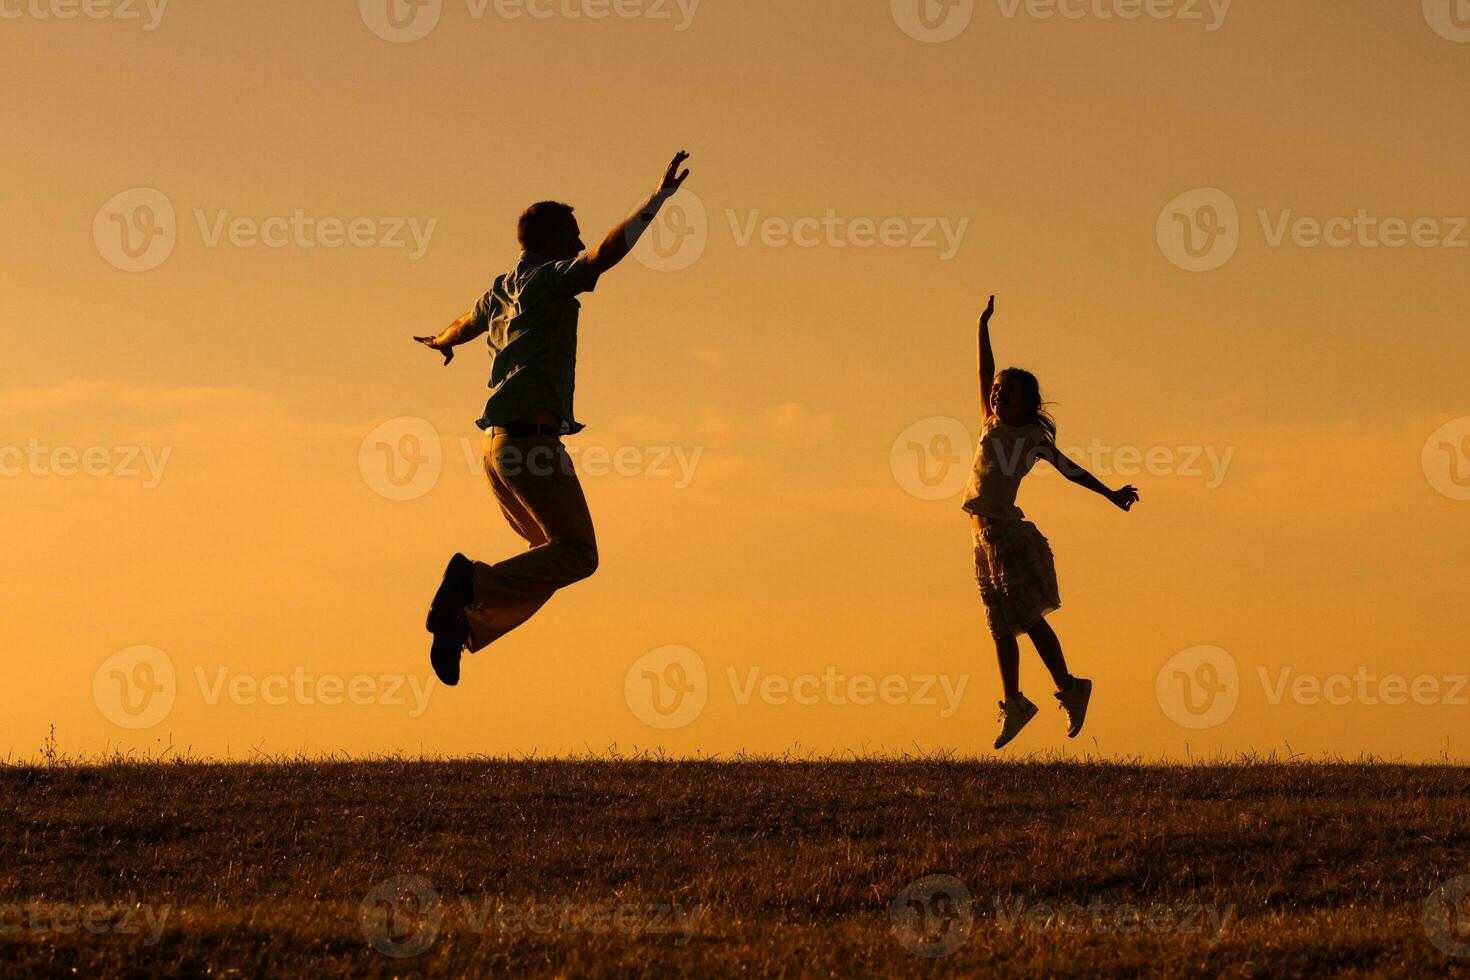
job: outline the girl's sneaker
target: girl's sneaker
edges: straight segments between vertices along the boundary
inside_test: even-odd
[[[1059,703],[1059,708],[1065,710],[1069,719],[1068,738],[1075,738],[1083,728],[1092,690],[1093,684],[1092,680],[1073,677],[1067,690],[1057,692],[1055,696]]]
[[[1002,723],[1002,729],[995,741],[994,748],[999,750],[1012,741],[1038,712],[1037,706],[1020,693],[1014,697],[999,703],[1000,714],[997,720]]]

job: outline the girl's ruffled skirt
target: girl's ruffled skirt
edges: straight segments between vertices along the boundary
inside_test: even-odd
[[[1061,606],[1053,555],[1048,541],[1030,521],[989,521],[983,529],[973,528],[975,573],[992,635],[1001,638],[1016,637],[1032,628]]]

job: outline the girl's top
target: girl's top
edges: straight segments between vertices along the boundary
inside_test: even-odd
[[[1024,520],[1024,515],[1015,502],[1021,481],[1034,465],[1037,449],[1051,442],[1049,434],[1038,424],[1012,426],[993,415],[984,422],[974,461],[972,474],[966,488],[963,509],[972,514],[995,520]]]

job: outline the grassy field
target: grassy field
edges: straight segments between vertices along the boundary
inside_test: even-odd
[[[1,766],[0,970],[6,974],[275,976],[710,975],[930,976],[956,974],[1141,976],[1445,975],[1470,969],[1470,918],[1452,880],[1470,873],[1470,769],[1299,763],[1162,767],[1048,762],[864,761],[857,762],[413,761],[266,764],[140,764]]]

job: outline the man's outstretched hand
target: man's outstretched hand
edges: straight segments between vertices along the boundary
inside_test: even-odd
[[[681,150],[676,155],[666,171],[657,193],[663,196],[671,195],[677,191],[688,177],[690,172],[686,167],[681,174],[678,169],[690,156],[687,152]]]
[[[431,349],[442,353],[444,357],[444,365],[448,365],[453,360],[455,355],[453,346],[442,341],[436,336],[424,336],[412,338],[417,342],[422,344]]]
[[[988,324],[993,316],[995,311],[995,296],[991,294],[988,304],[981,317],[981,324]]]

